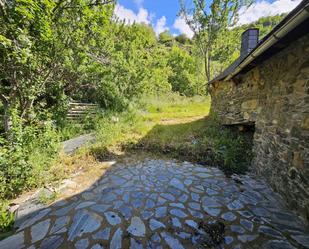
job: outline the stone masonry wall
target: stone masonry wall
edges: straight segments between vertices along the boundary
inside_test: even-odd
[[[309,34],[289,46],[274,56],[240,77],[237,81],[233,80],[225,82],[215,82],[211,87],[212,105],[211,114],[216,113],[219,117],[223,124],[255,124],[254,144],[253,148],[254,158],[251,168],[258,174],[264,176],[271,186],[285,198],[292,208],[296,209],[299,213],[309,221]]]

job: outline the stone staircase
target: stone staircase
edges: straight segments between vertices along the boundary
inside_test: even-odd
[[[97,110],[99,106],[97,104],[85,103],[73,101],[69,103],[69,112],[68,110],[67,118],[71,120],[79,120],[87,115],[95,115],[96,111]]]

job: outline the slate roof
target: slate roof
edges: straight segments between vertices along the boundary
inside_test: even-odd
[[[278,39],[277,42],[257,57],[251,62],[243,68],[241,70],[238,74],[247,72],[257,65],[271,57],[277,53],[290,44],[298,38],[309,33],[309,19],[307,18],[306,20],[293,28],[293,30],[288,33],[283,37]],[[220,74],[213,79],[209,82],[210,84],[219,81],[223,80],[235,71],[238,66],[247,58],[251,55],[265,43],[272,36],[282,27],[297,15],[302,10],[309,12],[309,0],[304,0],[294,9],[277,25],[262,39],[258,43],[256,47],[249,53],[241,56],[238,58],[228,67]]]

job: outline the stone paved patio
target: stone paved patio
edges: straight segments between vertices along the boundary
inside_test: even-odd
[[[226,178],[222,172],[215,168],[208,168],[186,162],[179,162],[168,160],[146,159],[140,162],[120,163],[113,166],[96,184],[86,191],[66,200],[60,201],[46,208],[32,214],[17,224],[19,227],[14,235],[0,242],[0,248],[4,249],[31,248],[44,248],[48,249],[59,248],[109,248],[113,249],[120,248],[171,248],[175,249],[190,248],[204,248],[209,236],[199,225],[202,220],[206,224],[221,220],[225,225],[224,242],[215,248],[265,248],[270,249],[309,248],[309,230],[300,219],[286,208],[280,197],[269,189],[262,181],[256,180],[248,176],[236,176],[232,178]]]

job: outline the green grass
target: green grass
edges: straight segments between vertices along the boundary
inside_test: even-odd
[[[127,145],[138,144],[142,138],[146,136],[150,132],[159,124],[169,122],[174,123],[187,122],[197,117],[208,115],[210,106],[210,98],[197,96],[192,98],[184,97],[174,94],[157,97],[144,97],[142,101],[127,111],[119,114],[111,113],[97,120],[96,125],[96,129],[97,143],[90,150],[97,155],[101,153],[104,154],[109,148],[109,150],[113,147],[126,147]]]
[[[139,105],[127,112],[119,114],[115,117],[107,116],[104,119],[98,120],[96,129],[98,142],[91,148],[91,152],[98,158],[103,158],[117,152],[125,150],[129,154],[131,149],[149,151],[153,153],[170,155],[172,157],[187,160],[194,161],[208,165],[218,166],[228,173],[244,173],[247,169],[250,163],[252,157],[251,152],[251,140],[234,130],[227,128],[223,128],[214,117],[208,117],[210,106],[210,98],[197,96],[193,98],[188,98],[175,95],[157,97],[148,97],[143,99]],[[111,119],[118,120],[112,123]]]
[[[206,123],[204,118],[191,122],[186,123],[166,124],[168,125],[163,124],[159,124],[155,125],[151,131],[147,135],[141,139],[140,143],[141,143],[148,148],[155,145],[162,148],[173,147],[175,148],[180,147],[185,143],[194,144],[196,140],[199,136],[202,130],[206,128]]]
[[[10,235],[11,235],[11,230],[13,226],[14,220],[14,215],[8,211],[8,201],[4,200],[0,200],[0,240]]]
[[[56,200],[58,196],[58,193],[56,192],[51,193],[53,194],[47,195],[46,196],[45,192],[42,192],[41,194],[40,192],[39,198],[39,202],[46,205],[50,204]]]
[[[141,104],[141,110],[144,111],[143,115],[145,119],[154,122],[163,121],[166,119],[174,119],[179,120],[192,117],[208,115],[210,107],[210,97],[197,96],[190,98],[177,95],[173,94],[174,95],[170,95],[158,97],[146,97],[142,99]]]
[[[244,173],[250,164],[251,158],[251,140],[235,131],[228,128],[224,128],[220,126],[216,119],[208,117],[207,117],[185,123],[167,124],[157,124],[136,144],[133,147],[157,153],[162,153],[171,155],[172,157],[196,162],[211,166],[217,166],[224,170],[227,174],[236,173]]]
[[[97,141],[91,146],[79,150],[76,155],[70,156],[61,155],[58,159],[45,161],[49,158],[46,153],[53,154],[57,146],[46,149],[48,144],[43,141],[50,141],[55,134],[51,132],[45,134],[41,141],[37,137],[37,142],[29,156],[29,161],[34,164],[33,168],[35,177],[29,186],[41,186],[45,184],[51,184],[70,176],[74,172],[82,168],[86,171],[101,160],[109,159],[121,154],[144,151],[172,157],[220,167],[229,173],[242,173],[246,171],[251,159],[251,145],[249,140],[232,130],[220,126],[216,119],[208,117],[210,106],[210,98],[198,96],[191,98],[184,97],[174,94],[157,97],[145,97],[138,103],[133,104],[127,111],[121,113],[109,112],[104,112],[89,120],[77,127],[68,127],[59,135],[63,138],[78,134],[93,132],[96,134]],[[0,228],[6,237],[13,221],[5,206],[1,206]],[[47,204],[58,196],[49,197],[41,196],[40,201]],[[52,167],[48,167],[53,162]]]

